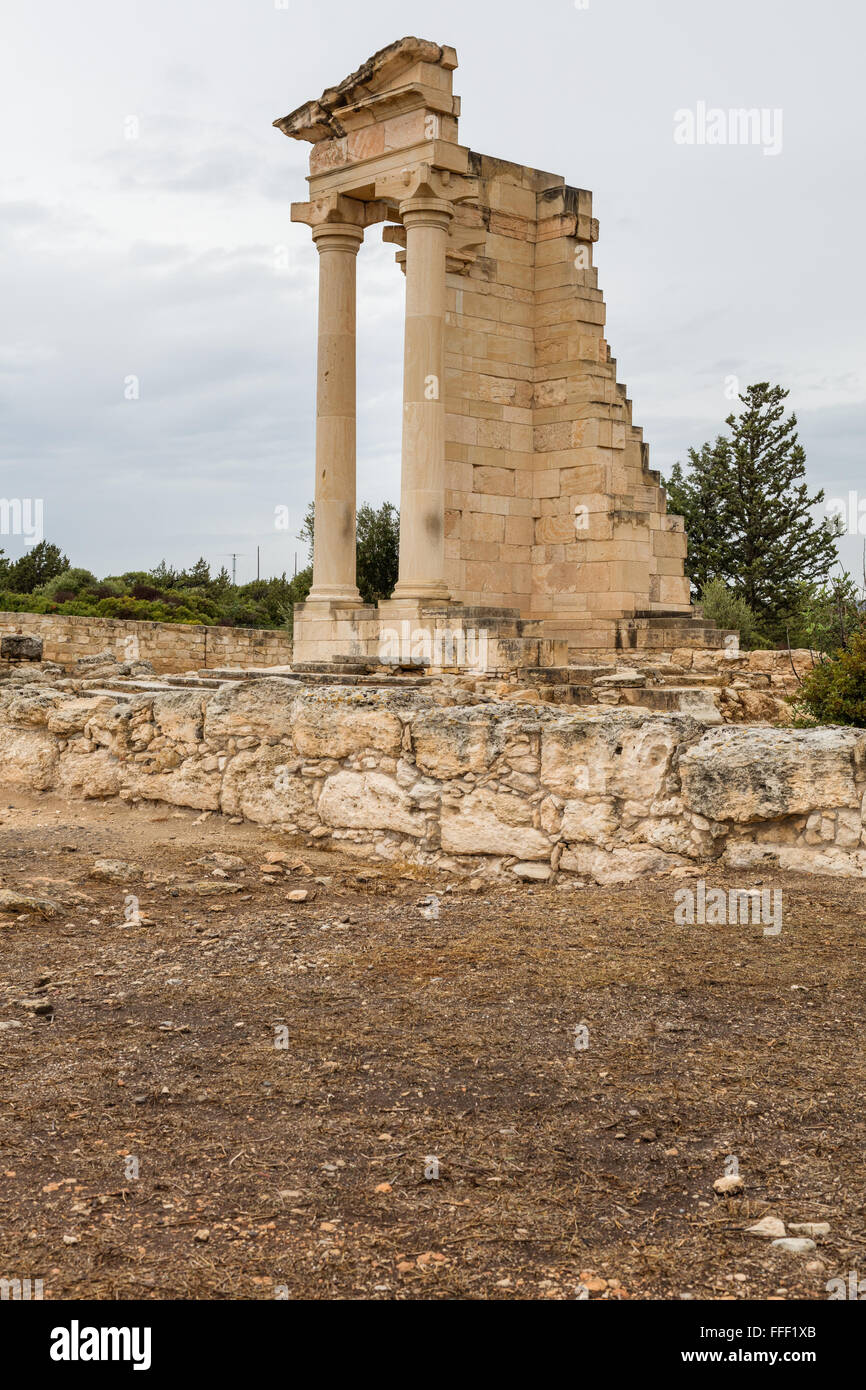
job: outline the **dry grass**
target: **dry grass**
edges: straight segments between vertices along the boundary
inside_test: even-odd
[[[58,918],[0,916],[0,1020],[22,1025],[0,1031],[0,1277],[45,1277],[47,1298],[272,1298],[280,1285],[293,1298],[573,1298],[582,1276],[596,1298],[824,1297],[827,1278],[865,1265],[863,964],[866,885],[853,881],[785,877],[783,935],[765,939],[759,927],[674,926],[672,880],[572,891],[505,884],[476,893],[438,881],[369,876],[358,862],[287,842],[269,831],[155,809],[5,794],[0,829],[3,885],[62,898]],[[812,1258],[782,1254],[742,1230],[768,1211],[788,1221],[829,1220],[832,1230]],[[197,859],[217,849],[244,858],[243,892],[202,898],[179,885],[210,873]],[[138,861],[145,873],[129,888],[88,878],[98,856]],[[284,848],[314,870],[264,885],[259,867],[268,849]],[[713,1197],[727,1155],[736,1155],[746,1184],[742,1200]],[[145,924],[124,924],[124,892],[139,895]],[[288,890],[313,884],[314,901],[288,904]],[[36,1015],[19,1002],[41,996],[54,1015]],[[575,1050],[575,1025],[589,1027],[589,1049]],[[439,1158],[439,1179],[424,1177],[428,1155]],[[418,899],[438,893],[438,921]],[[276,1025],[288,1027],[288,1048],[275,1048]],[[140,1177],[127,1177],[127,1156],[139,1158]]]

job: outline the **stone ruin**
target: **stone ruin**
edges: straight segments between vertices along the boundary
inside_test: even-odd
[[[410,36],[387,46],[346,79],[274,123],[287,137],[310,142],[309,201],[292,205],[292,219],[309,225],[319,256],[318,364],[313,585],[307,601],[295,609],[295,663],[379,661],[396,634],[484,631],[488,670],[547,669],[624,654],[670,656],[672,649],[720,649],[726,638],[691,605],[683,519],[667,512],[665,495],[604,335],[605,307],[591,258],[598,233],[590,192],[566,184],[563,177],[475,152],[458,141],[459,98],[452,93],[456,50]],[[366,230],[381,222],[406,276],[399,578],[392,599],[372,607],[361,602],[355,576],[356,260]],[[438,665],[428,654],[408,664]]]
[[[670,515],[603,335],[604,307],[590,259],[597,232],[589,195],[555,176],[476,154],[457,143],[458,100],[451,93],[454,50],[409,38],[385,49],[337,87],[276,123],[286,134],[312,142],[310,201],[293,207],[293,217],[310,225],[321,258],[314,580],[309,600],[297,608],[291,666],[276,647],[250,640],[225,653],[240,664],[167,669],[156,624],[130,624],[134,660],[119,660],[115,628],[77,634],[76,620],[39,616],[36,632],[7,634],[0,650],[0,754],[5,785],[37,792],[160,803],[243,818],[373,862],[575,886],[629,882],[646,874],[692,875],[710,868],[866,876],[866,736],[857,730],[769,728],[792,720],[791,697],[813,658],[810,652],[742,652],[690,606],[682,519]],[[362,605],[355,582],[355,264],[364,229],[382,221],[408,276],[399,582],[390,601]],[[138,660],[138,634],[156,661]]]

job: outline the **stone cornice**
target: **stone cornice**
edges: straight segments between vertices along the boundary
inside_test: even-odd
[[[318,100],[309,101],[272,124],[290,138],[316,143],[343,135],[361,120],[368,119],[373,110],[378,119],[380,106],[389,114],[424,106],[456,115],[455,100],[448,92],[430,87],[423,83],[398,84],[399,74],[419,64],[438,66],[450,72],[457,67],[457,55],[453,48],[413,37],[406,37],[382,49],[335,87],[326,89]]]

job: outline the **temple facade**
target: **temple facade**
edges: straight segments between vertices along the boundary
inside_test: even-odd
[[[301,661],[376,657],[385,630],[471,626],[527,648],[527,660],[563,664],[573,654],[650,646],[716,645],[715,633],[693,610],[684,565],[687,545],[682,518],[670,513],[605,337],[605,306],[592,262],[598,232],[590,192],[567,185],[562,177],[474,152],[459,142],[460,99],[452,93],[455,49],[408,37],[381,51],[345,80],[274,123],[286,136],[310,142],[309,200],[292,206],[292,219],[309,225],[319,254],[319,299],[314,571],[312,592],[295,614],[295,656]],[[406,276],[399,579],[392,599],[373,607],[362,604],[355,582],[355,397],[356,257],[368,228],[381,223]]]

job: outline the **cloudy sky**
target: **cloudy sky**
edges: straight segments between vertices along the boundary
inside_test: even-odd
[[[217,567],[236,551],[239,582],[254,576],[257,544],[265,575],[291,569],[301,545],[274,527],[274,508],[287,505],[298,524],[313,487],[316,256],[307,228],[289,223],[289,202],[304,199],[308,146],[286,139],[270,124],[397,38],[410,33],[457,47],[462,144],[560,174],[591,191],[602,231],[595,255],[608,307],[608,336],[656,466],[664,470],[723,426],[728,379],[777,381],[790,388],[813,481],[833,497],[855,490],[866,502],[866,409],[862,54],[866,28],[861,0],[560,0],[363,0],[78,0],[6,0],[0,95],[4,132],[0,216],[0,440],[5,498],[44,498],[45,534],[98,574],[206,558]],[[403,279],[374,227],[359,258],[359,500],[398,500]],[[678,144],[674,112],[710,108],[758,107],[782,113],[782,148]],[[846,563],[857,566],[863,537],[843,541]],[[23,537],[3,536],[7,555],[21,554]],[[139,379],[139,400],[124,399],[129,377]]]

